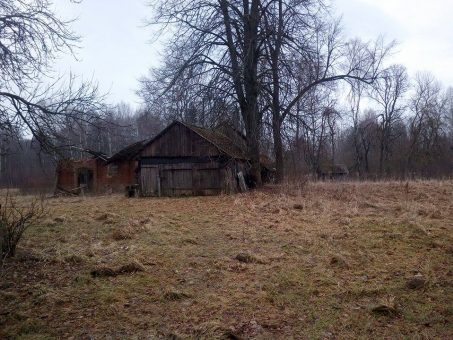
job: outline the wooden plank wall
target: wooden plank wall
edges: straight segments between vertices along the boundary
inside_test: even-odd
[[[159,171],[158,167],[142,167],[140,173],[140,184],[143,196],[159,196],[160,194]]]
[[[220,193],[222,189],[222,182],[220,174],[221,170],[219,165],[216,161],[209,163],[183,163],[159,165],[162,195],[168,196],[189,195],[199,195]]]
[[[143,150],[141,154],[142,157],[170,157],[193,156],[198,156],[202,157],[211,156],[218,156],[221,154],[217,148],[191,130],[180,124],[175,124],[165,133],[154,141]]]
[[[230,193],[237,192],[237,182],[233,170],[229,167],[220,167],[219,163],[213,162],[208,164],[198,163],[190,163],[164,164],[153,167],[145,167],[141,169],[141,184],[143,196],[156,196],[160,195],[165,196],[198,195],[210,195],[222,193]]]
[[[235,167],[236,161],[232,160],[231,165],[225,165],[225,155],[212,144],[182,124],[175,124],[143,150],[140,155],[143,160],[142,172],[146,167],[157,166],[159,172],[154,175],[159,179],[151,181],[149,170],[145,170],[146,175],[142,183],[142,195],[155,195],[156,191],[152,187],[157,181],[160,185],[160,195],[165,196],[198,195],[212,195],[224,192],[237,192],[237,185]],[[145,161],[150,159],[159,160],[163,163],[152,164]]]

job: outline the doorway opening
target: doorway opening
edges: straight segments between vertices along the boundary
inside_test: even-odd
[[[91,169],[85,168],[80,168],[78,171],[78,188],[86,192],[91,192],[93,188],[93,172]]]

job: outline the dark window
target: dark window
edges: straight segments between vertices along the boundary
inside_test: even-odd
[[[108,167],[108,176],[110,177],[118,175],[118,165],[116,164],[109,164]]]

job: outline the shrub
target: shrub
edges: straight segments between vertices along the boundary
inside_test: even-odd
[[[25,230],[45,214],[44,203],[43,198],[34,198],[29,205],[19,205],[13,196],[7,193],[3,201],[0,205],[0,243],[1,259],[15,256],[16,248],[20,241]]]

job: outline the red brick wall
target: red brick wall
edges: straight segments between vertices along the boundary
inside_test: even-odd
[[[68,161],[60,161],[57,166],[56,172],[57,180],[57,188],[61,188],[67,190],[71,190],[69,189],[74,188],[74,170],[72,164],[72,162]]]
[[[114,192],[120,192],[125,190],[125,186],[135,184],[136,180],[135,170],[137,166],[136,161],[124,161],[122,162],[116,163],[118,166],[118,170],[117,175],[109,176],[108,171],[108,166],[101,164],[98,167],[98,173],[97,177],[98,181],[97,186],[97,193]]]
[[[109,176],[108,171],[108,167],[103,161],[96,159],[85,159],[83,160],[68,160],[60,161],[57,168],[57,187],[61,188],[68,191],[78,187],[77,181],[78,169],[83,168],[91,169],[93,173],[93,193],[102,194],[112,192],[123,192],[126,185],[136,184],[136,175],[135,170],[137,166],[137,161],[125,161],[118,163],[118,170],[117,174],[113,176]]]
[[[95,159],[86,159],[82,160],[64,160],[60,161],[57,167],[57,188],[61,188],[69,191],[78,187],[77,181],[78,169],[83,168],[87,168],[92,170],[93,174],[93,190],[96,186],[97,160]]]

